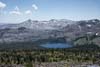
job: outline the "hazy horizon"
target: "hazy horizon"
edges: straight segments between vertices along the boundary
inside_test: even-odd
[[[43,20],[58,19],[65,19],[77,21],[80,20],[98,19],[100,18],[100,11],[99,13],[100,9],[100,0],[58,0],[60,1],[56,0],[0,0],[0,23],[19,23],[28,19],[37,20]]]

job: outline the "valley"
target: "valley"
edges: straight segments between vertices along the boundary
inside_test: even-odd
[[[39,46],[39,42],[40,44],[44,43],[58,40],[59,42],[62,41],[67,43],[71,43],[74,46],[80,44],[78,45],[84,44],[82,45],[87,44],[88,41],[97,45],[100,45],[99,43],[100,39],[100,20],[96,19],[87,20],[77,21],[73,21],[65,19],[61,19],[57,20],[58,19],[54,19],[47,21],[37,21],[39,20],[35,21],[30,19],[28,20],[27,20],[21,23],[17,24],[8,24],[0,25],[0,44],[5,44],[18,43],[24,43],[24,44],[28,42],[29,42],[34,45],[30,45],[32,46]],[[23,45],[19,44],[21,45],[17,45],[15,46],[22,47],[20,46],[24,46],[26,45],[21,44]],[[26,44],[27,47],[28,45]],[[57,24],[58,23],[60,24]],[[0,45],[1,46],[3,45]]]

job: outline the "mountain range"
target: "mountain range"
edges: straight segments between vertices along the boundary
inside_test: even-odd
[[[14,24],[0,24],[0,43],[4,43],[8,42],[6,43],[15,42],[23,42],[30,41],[34,42],[42,39],[46,39],[55,38],[53,39],[59,38],[63,38],[67,40],[65,41],[71,41],[78,37],[83,36],[87,34],[94,35],[94,34],[99,36],[100,34],[100,20],[98,19],[83,20],[79,21],[75,21],[64,19],[52,19],[48,21],[41,21],[28,19],[28,20],[22,22],[17,24],[18,23]]]

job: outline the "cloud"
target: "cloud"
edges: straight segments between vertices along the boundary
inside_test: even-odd
[[[20,10],[18,6],[17,6],[13,9],[15,10],[10,11],[9,13],[14,15],[18,15],[27,14],[28,15],[32,14],[32,10],[26,10],[24,13],[20,12]],[[34,4],[33,3],[32,7],[34,10],[38,10],[38,7]]]
[[[6,7],[6,4],[2,2],[0,2],[0,9],[2,9]]]
[[[20,11],[19,7],[17,5],[13,11],[10,11],[10,14],[21,15],[22,13]]]
[[[17,5],[14,10],[19,11],[19,7]]]
[[[11,11],[10,14],[21,15],[21,12],[17,11]]]
[[[26,12],[25,10],[25,14],[32,14],[32,11],[31,10],[27,10]]]
[[[32,6],[34,10],[38,10],[38,6],[34,4]]]

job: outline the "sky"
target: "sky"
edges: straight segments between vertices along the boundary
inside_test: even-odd
[[[58,19],[63,19],[76,20],[74,21],[81,20],[96,19],[100,19],[100,0],[0,0],[0,23],[19,23],[28,19],[37,20],[43,20]]]

